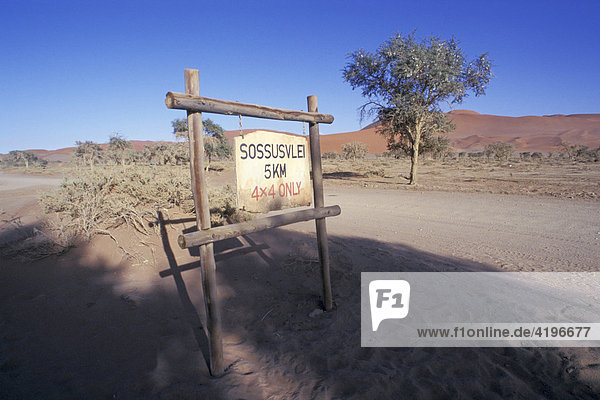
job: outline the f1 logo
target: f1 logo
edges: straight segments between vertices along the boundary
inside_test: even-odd
[[[369,283],[369,294],[372,324],[372,330],[376,332],[382,320],[389,319],[400,319],[404,318],[408,315],[410,294],[410,284],[404,280],[374,280]]]

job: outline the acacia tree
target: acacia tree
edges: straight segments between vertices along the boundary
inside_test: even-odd
[[[188,140],[188,127],[187,120],[185,119],[176,119],[171,122],[171,124],[173,129],[173,133],[178,141],[180,139],[184,139]]]
[[[492,155],[499,161],[508,161],[515,149],[513,144],[499,141],[497,142],[491,143],[485,146],[484,153],[489,160]]]
[[[19,161],[23,161],[27,170],[29,167],[29,162],[34,162],[38,160],[38,158],[34,153],[18,150],[14,150],[16,151],[10,151],[9,154],[12,159],[13,162],[18,163]]]
[[[132,148],[132,143],[124,139],[122,135],[118,133],[114,133],[109,139],[108,147],[120,161],[123,167],[125,164],[127,157],[128,150]]]
[[[85,163],[89,164],[91,169],[93,170],[94,162],[101,159],[102,153],[102,147],[98,144],[92,141],[86,141],[84,142],[80,141],[76,141],[77,146],[74,151],[74,156],[76,159],[80,159]]]
[[[218,124],[213,122],[211,119],[203,120],[203,125],[205,136],[205,141],[204,145],[207,156],[208,154],[209,164],[213,157],[228,158],[232,155],[232,149],[226,137],[225,137],[223,128]]]
[[[455,128],[440,108],[440,103],[458,104],[472,91],[476,96],[483,95],[492,76],[491,62],[485,53],[467,63],[458,42],[453,38],[449,40],[443,40],[437,37],[430,37],[420,41],[415,40],[414,33],[408,36],[397,35],[384,42],[375,53],[359,50],[349,54],[349,60],[343,71],[343,77],[354,89],[360,88],[364,97],[368,100],[361,108],[361,117],[376,115],[382,123],[378,131],[388,138],[388,147],[392,150],[400,146],[403,140],[408,142],[408,151],[411,157],[410,184],[416,184],[419,147],[424,137],[440,132],[447,132]]]
[[[232,149],[224,134],[224,130],[221,126],[210,119],[203,120],[204,142],[204,147],[208,160],[206,168],[207,168],[213,157],[228,158],[232,155]],[[184,138],[189,141],[187,120],[183,119],[176,119],[171,122],[173,129],[173,133],[177,139]]]

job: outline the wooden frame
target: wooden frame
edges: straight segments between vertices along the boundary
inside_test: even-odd
[[[308,112],[282,109],[257,105],[199,97],[199,71],[194,69],[185,69],[185,94],[168,92],[165,101],[167,108],[187,110],[187,115],[190,152],[190,170],[198,231],[178,236],[178,242],[181,248],[200,246],[203,294],[207,321],[204,329],[209,341],[210,361],[210,374],[219,377],[224,371],[221,320],[217,294],[216,269],[213,246],[213,242],[311,219],[316,220],[316,230],[322,279],[323,303],[326,312],[333,308],[329,266],[329,255],[325,217],[340,215],[341,211],[339,206],[324,207],[322,171],[319,132],[319,123],[332,123],[334,119],[332,115],[318,113],[317,97],[313,95],[307,98]],[[310,147],[313,185],[314,208],[287,213],[246,222],[219,227],[211,228],[207,185],[204,171],[205,163],[204,154],[202,112],[293,121],[309,122]]]

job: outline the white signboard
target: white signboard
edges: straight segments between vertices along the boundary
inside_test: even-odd
[[[310,158],[309,145],[307,137],[264,131],[255,131],[243,136],[234,137],[235,151],[238,208],[254,212],[266,212],[283,208],[310,205],[312,200],[312,183],[310,179]]]

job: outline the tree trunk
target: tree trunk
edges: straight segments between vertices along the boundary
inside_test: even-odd
[[[419,152],[420,140],[421,134],[420,129],[417,128],[417,130],[411,152],[411,168],[409,178],[409,185],[417,185],[417,171],[419,156]]]

